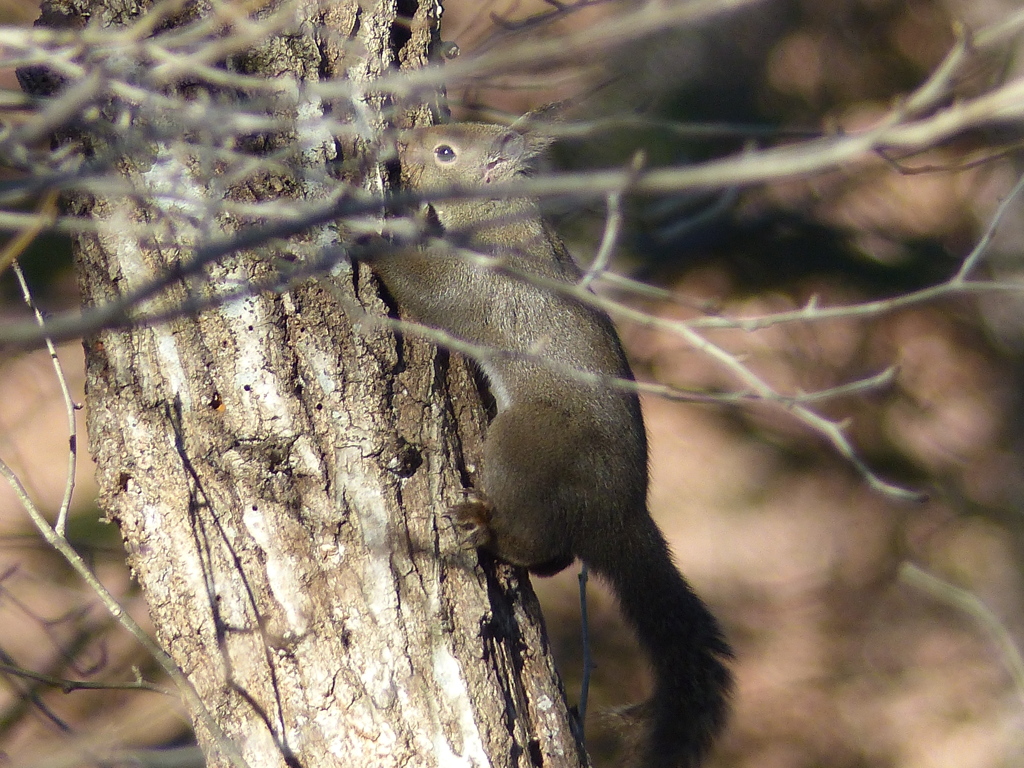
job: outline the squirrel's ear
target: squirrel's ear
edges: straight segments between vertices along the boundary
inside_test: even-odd
[[[495,140],[490,153],[494,159],[505,159],[515,162],[518,166],[523,166],[539,155],[543,154],[554,141],[554,137],[546,135],[538,130],[533,126],[527,126],[522,129],[513,125]]]
[[[494,140],[487,155],[483,178],[484,184],[503,179],[508,179],[519,174],[529,175],[532,170],[533,160],[544,151],[552,142],[551,138],[532,132],[524,133],[511,128],[503,130]]]
[[[550,135],[545,134],[531,128],[529,132],[523,135],[526,145],[526,157],[533,158],[539,156],[546,152],[555,141],[555,137]]]
[[[510,162],[518,165],[531,156],[528,152],[528,145],[525,137],[514,130],[504,130],[494,139],[489,152],[489,159],[493,162]]]
[[[523,115],[513,122],[510,127],[523,136],[526,143],[526,156],[532,158],[542,154],[547,151],[556,139],[555,132],[547,128],[553,123],[562,121],[561,114],[569,101],[563,101],[544,105]]]

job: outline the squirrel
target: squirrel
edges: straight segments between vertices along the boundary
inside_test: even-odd
[[[535,198],[443,199],[443,191],[513,180],[530,172],[532,162],[548,142],[501,126],[482,123],[453,123],[405,131],[398,141],[403,187],[419,193],[442,193],[424,206],[429,224],[446,238],[443,244],[381,253],[367,259],[403,316],[494,352],[477,361],[493,395],[496,413],[487,430],[475,492],[450,512],[469,545],[484,547],[502,560],[543,576],[559,572],[578,558],[610,583],[653,668],[656,688],[651,699],[626,711],[626,720],[637,725],[637,764],[646,768],[694,768],[705,755],[724,723],[732,679],[725,662],[733,656],[715,618],[676,568],[665,539],[647,510],[648,456],[646,432],[636,391],[608,385],[609,378],[632,380],[632,373],[611,320],[603,311],[541,284],[578,282],[582,274],[555,233],[547,227]],[[480,252],[509,267],[506,271],[468,258],[459,248]]]

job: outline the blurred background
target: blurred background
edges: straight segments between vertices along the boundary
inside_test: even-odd
[[[721,619],[737,652],[734,717],[710,764],[767,768],[990,768],[1024,764],[1024,612],[1023,421],[1024,290],[955,297],[875,315],[707,333],[780,391],[791,395],[839,386],[896,366],[891,383],[868,392],[814,404],[824,415],[845,423],[857,451],[880,477],[928,493],[926,502],[897,501],[873,490],[846,460],[777,404],[689,404],[645,396],[644,405],[652,447],[652,511],[667,533],[683,571]],[[701,25],[669,32],[559,71],[496,78],[448,93],[458,119],[500,119],[559,102],[564,126],[590,126],[557,142],[549,163],[559,169],[623,167],[641,150],[647,165],[680,164],[870,124],[935,70],[953,43],[956,23],[975,30],[1007,17],[1019,4],[984,0],[767,0]],[[631,200],[614,270],[676,294],[671,302],[622,294],[622,299],[661,318],[743,317],[797,309],[814,299],[823,307],[890,299],[949,279],[979,239],[1022,172],[1020,126],[993,124],[924,153],[752,189]],[[173,699],[150,691],[61,691],[14,668],[72,680],[131,682],[135,664],[152,680],[151,664],[36,535],[7,486],[0,486],[0,712],[0,763],[37,764],[53,757],[55,738],[120,740],[126,747],[188,744],[189,727]],[[23,478],[38,504],[51,512],[60,504],[67,462],[67,417],[47,354],[39,352],[0,360],[0,454]],[[606,20],[623,6],[604,2],[582,3],[569,12],[543,0],[447,0],[442,36],[468,58],[530,36],[555,36]],[[649,684],[643,658],[608,593],[592,581],[589,604],[594,672],[586,731],[595,765],[613,766],[614,733],[600,712],[643,699]],[[741,387],[706,355],[665,332],[623,324],[620,329],[639,378],[702,391],[737,392]],[[81,449],[71,537],[143,622],[146,610],[133,590],[116,530],[98,522],[87,452]],[[535,582],[571,702],[577,700],[582,671],[576,574],[565,573]],[[51,310],[73,307],[78,299],[66,241],[39,239],[21,260],[40,304]],[[1024,202],[1009,207],[974,276],[1013,281],[1024,268]],[[606,211],[553,207],[551,213],[580,263],[594,258]],[[1020,71],[1019,44],[974,60],[960,88],[976,93]],[[72,343],[59,349],[76,401],[83,402],[81,349]],[[0,319],[26,316],[10,272],[0,275]],[[31,23],[37,5],[6,0],[0,6],[3,24]]]

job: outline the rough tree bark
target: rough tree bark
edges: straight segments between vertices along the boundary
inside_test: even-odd
[[[460,549],[442,512],[459,498],[478,448],[484,418],[469,367],[424,343],[355,328],[345,309],[360,304],[373,313],[386,313],[370,271],[341,265],[333,276],[321,276],[284,293],[264,293],[160,324],[100,332],[86,339],[89,440],[98,468],[102,507],[122,529],[132,568],[147,598],[159,640],[185,672],[207,708],[251,766],[578,766],[584,762],[570,728],[564,698],[546,646],[538,606],[524,574]],[[75,249],[85,303],[98,304],[123,296],[189,258],[203,236],[157,194],[169,178],[184,179],[204,196],[219,193],[155,139],[118,162],[138,195],[75,200],[74,206],[98,225],[97,233],[80,236]],[[396,25],[397,3],[338,0],[328,5],[296,4],[294,23],[233,62],[251,73],[354,78],[366,85],[390,66],[424,64],[441,9],[433,4],[400,3],[413,25]],[[131,23],[150,8],[112,0],[50,0],[43,7],[43,24],[79,27],[83,17],[107,27]],[[323,232],[307,233],[278,248],[235,253],[206,269],[211,285],[260,279],[280,253],[313,248]],[[316,190],[266,172],[228,191],[236,197],[316,196]],[[327,139],[302,154],[308,163],[326,163],[357,154],[358,142]],[[192,713],[210,765],[226,765],[225,750]],[[196,287],[183,279],[147,305],[168,310]],[[142,238],[124,225],[145,220],[160,222],[155,234]],[[263,137],[268,153],[296,136]],[[241,223],[221,215],[222,234],[236,231]],[[201,4],[180,6],[200,16],[210,10]]]

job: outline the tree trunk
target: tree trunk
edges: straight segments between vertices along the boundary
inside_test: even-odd
[[[186,673],[206,708],[251,766],[577,766],[585,762],[573,737],[562,691],[548,652],[537,603],[524,573],[462,550],[443,511],[459,500],[479,447],[484,420],[470,367],[425,343],[359,327],[351,308],[386,314],[371,272],[342,263],[331,276],[315,277],[286,292],[257,293],[167,321],[98,332],[86,339],[88,434],[98,469],[102,507],[121,527],[132,567],[148,601],[160,642]],[[80,195],[73,203],[98,229],[77,239],[77,261],[85,303],[94,306],[123,297],[189,260],[209,238],[237,233],[248,222],[221,211],[214,234],[197,227],[187,206],[164,201],[168,177],[211,200],[315,199],[323,191],[295,176],[263,170],[218,192],[215,174],[204,175],[156,138],[145,140],[145,152],[108,146],[135,195]],[[411,28],[395,25],[396,4],[338,0],[328,7],[296,6],[294,23],[228,62],[249,74],[352,78],[365,87],[391,66],[422,66],[435,35],[439,9],[428,3],[416,9]],[[266,278],[283,254],[312,253],[332,230],[322,228],[275,246],[231,253],[191,278],[175,280],[142,308],[165,313],[200,294]],[[300,158],[310,167],[352,158],[365,139],[316,140],[286,132],[251,140],[266,152],[307,141]],[[60,0],[44,5],[43,24],[76,27],[85,15],[105,27],[134,23],[117,0],[76,3]],[[228,751],[192,712],[210,766],[228,763]],[[381,128],[380,99],[361,102],[375,130]],[[124,223],[153,222],[146,236]],[[134,136],[148,136],[146,126],[133,121]],[[363,186],[380,192],[380,173]],[[121,115],[114,100],[103,116]]]

